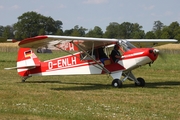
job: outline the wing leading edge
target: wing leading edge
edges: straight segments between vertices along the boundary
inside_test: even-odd
[[[104,46],[116,43],[119,41],[123,40],[122,39],[118,39],[100,38],[82,37],[66,36],[48,35],[41,35],[43,36],[38,36],[30,38],[25,39],[23,40],[19,43],[19,47],[27,48],[36,48],[46,46],[53,46],[57,45],[61,48],[71,47],[73,45],[70,45],[72,42],[81,46],[84,50],[91,49],[93,45],[95,47]],[[173,39],[125,39],[128,41],[138,47],[150,47],[162,45],[164,44],[177,42],[177,40]]]
[[[128,41],[134,45],[141,48],[146,47],[151,47],[158,46],[170,43],[174,43],[179,42],[177,40],[173,39],[127,39],[127,41]]]
[[[25,39],[23,40],[19,43],[19,47],[28,48],[36,48],[46,46],[52,46],[56,45],[63,49],[67,47],[67,46],[71,47],[73,45],[70,45],[72,42],[81,46],[84,50],[91,49],[93,45],[94,47],[103,46],[104,46],[115,43],[116,42],[118,42],[118,39],[114,39],[98,38],[82,37],[65,36],[48,35],[41,35],[43,36],[38,36],[30,38]]]

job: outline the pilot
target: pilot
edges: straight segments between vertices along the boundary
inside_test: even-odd
[[[116,44],[114,47],[114,48],[111,53],[111,57],[114,62],[117,63],[121,57],[121,55],[119,51],[119,45]]]

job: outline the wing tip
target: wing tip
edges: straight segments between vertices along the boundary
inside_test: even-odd
[[[19,42],[18,46],[20,47],[28,43],[33,42],[40,40],[42,40],[48,38],[48,36],[46,35],[39,35],[41,36],[30,37],[32,38],[27,38],[23,40],[20,42]]]

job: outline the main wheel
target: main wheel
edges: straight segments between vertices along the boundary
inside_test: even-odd
[[[140,84],[135,83],[135,87],[136,86],[144,87],[145,85],[145,80],[144,79],[139,77],[138,79],[137,77],[137,79],[139,83]]]
[[[117,88],[121,88],[122,86],[122,81],[118,79],[114,79],[112,82],[112,86]]]

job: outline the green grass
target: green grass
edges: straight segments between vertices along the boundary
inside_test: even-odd
[[[15,70],[7,71],[3,69],[6,67],[11,67],[16,66],[16,57],[17,53],[14,52],[6,53],[1,52],[0,55],[0,118],[5,120],[9,119],[22,120],[30,119],[47,120],[54,120],[58,119],[65,120],[115,120],[133,119],[144,120],[144,119],[151,120],[175,120],[180,119],[180,96],[179,92],[180,88],[180,54],[166,54],[166,60],[159,58],[150,68],[148,65],[140,68],[133,71],[136,77],[143,77],[146,81],[146,87],[143,88],[139,87],[135,87],[131,81],[125,81],[123,84],[123,88],[117,89],[110,86],[112,78],[107,75],[97,75],[75,76],[58,76],[36,77],[29,78],[25,83],[21,83],[21,79]],[[41,60],[56,57],[61,55],[61,53],[57,52],[52,54],[38,54]]]

